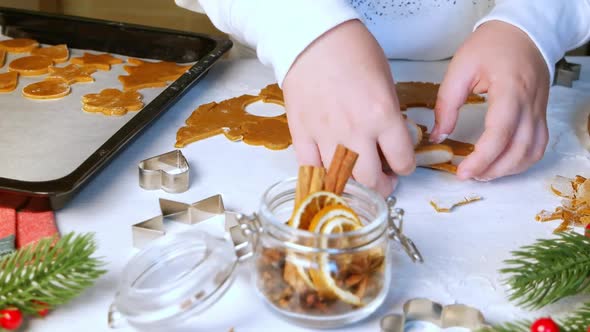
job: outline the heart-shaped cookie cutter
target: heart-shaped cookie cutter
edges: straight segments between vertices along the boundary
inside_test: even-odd
[[[475,308],[460,304],[455,304],[443,306],[439,303],[423,298],[408,300],[403,307],[404,314],[390,314],[382,318],[380,322],[381,332],[404,332],[407,326],[411,324],[416,325],[420,323],[429,325],[424,327],[423,331],[436,331],[437,326],[439,330],[451,327],[463,327],[475,331],[485,328],[490,327],[485,321],[483,314]]]
[[[187,191],[189,187],[189,174],[190,168],[186,159],[180,150],[175,150],[150,158],[141,161],[138,165],[139,173],[139,184],[141,188],[149,190],[163,189],[165,191],[171,193],[181,193]]]

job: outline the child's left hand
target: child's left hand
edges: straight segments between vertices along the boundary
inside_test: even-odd
[[[454,130],[458,115],[458,110],[463,104],[469,92],[480,93],[487,92],[489,105],[485,120],[485,129],[475,146],[475,151],[459,165],[457,176],[462,179],[472,178],[485,181],[508,175],[516,174],[524,171],[542,158],[548,141],[548,131],[546,117],[549,87],[549,74],[547,65],[533,41],[522,31],[514,26],[500,21],[490,21],[479,27],[462,46],[452,59],[439,91],[435,112],[435,125],[431,135],[433,141],[440,141]]]

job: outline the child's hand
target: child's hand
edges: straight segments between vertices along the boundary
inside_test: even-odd
[[[358,153],[359,157],[354,170],[353,175],[356,180],[378,191],[383,195],[388,195],[393,191],[395,178],[384,174],[378,150],[379,145],[391,168],[396,174],[407,175],[415,169],[415,162],[412,142],[401,114],[389,65],[383,51],[370,33],[361,22],[355,20],[346,22],[327,32],[316,40],[300,55],[291,68],[283,83],[283,87],[290,130],[299,163],[328,167],[337,144],[342,144]]]
[[[477,93],[488,92],[489,109],[485,121],[485,130],[475,146],[475,151],[459,165],[458,176],[463,179],[473,178],[481,180],[489,180],[503,176],[520,173],[542,158],[548,141],[548,132],[546,120],[546,111],[549,87],[549,75],[547,66],[539,50],[523,31],[509,24],[498,21],[490,21],[479,27],[463,45],[452,60],[440,89],[435,112],[436,116],[435,126],[431,136],[434,141],[439,141],[452,132],[456,123],[458,111],[470,91]]]
[[[477,93],[488,92],[489,109],[485,119],[485,130],[475,146],[475,151],[460,164],[456,175],[463,179],[473,178],[481,180],[490,180],[506,175],[520,173],[542,158],[548,139],[546,112],[549,89],[549,72],[541,54],[535,45],[523,31],[509,24],[498,21],[490,21],[477,29],[454,56],[440,89],[435,112],[436,116],[435,125],[431,136],[434,141],[439,141],[452,132],[455,126],[459,109],[470,91]]]

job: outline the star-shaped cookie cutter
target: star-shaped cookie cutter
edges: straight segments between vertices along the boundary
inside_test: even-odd
[[[572,87],[573,81],[578,80],[580,75],[581,69],[581,65],[579,64],[571,63],[567,62],[565,58],[563,58],[556,63],[555,69],[554,84],[567,87]]]
[[[159,201],[161,214],[152,218],[143,221],[132,226],[133,246],[139,249],[143,248],[150,242],[165,235],[166,233],[164,226],[165,221],[172,221],[192,225],[202,222],[216,216],[225,215],[225,226],[227,231],[237,229],[232,226],[238,225],[238,218],[242,218],[240,214],[225,210],[223,200],[221,195],[217,194],[191,204],[184,203],[160,198]]]
[[[404,332],[408,326],[424,325],[420,331],[435,331],[450,327],[463,327],[475,331],[481,329],[491,327],[485,321],[483,314],[475,308],[460,304],[454,304],[445,306],[427,299],[419,298],[407,301],[403,307],[404,314],[391,314],[386,316],[381,319],[380,324],[381,332]]]
[[[189,187],[189,174],[190,168],[186,159],[180,150],[174,150],[169,152],[143,160],[138,164],[139,174],[139,186],[148,190],[164,189],[163,190],[170,193],[178,193],[185,192]]]

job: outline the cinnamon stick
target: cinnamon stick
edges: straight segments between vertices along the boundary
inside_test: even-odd
[[[295,210],[299,207],[300,204],[305,198],[308,194],[310,188],[313,169],[313,167],[311,166],[304,165],[299,167],[299,169],[296,187]]]
[[[313,167],[311,180],[309,188],[308,195],[323,190],[326,172],[324,168],[322,167]]]
[[[355,152],[339,144],[336,149],[325,179],[325,183],[324,190],[332,192],[338,195],[341,195],[348,180],[352,175],[352,171],[359,155]]]

